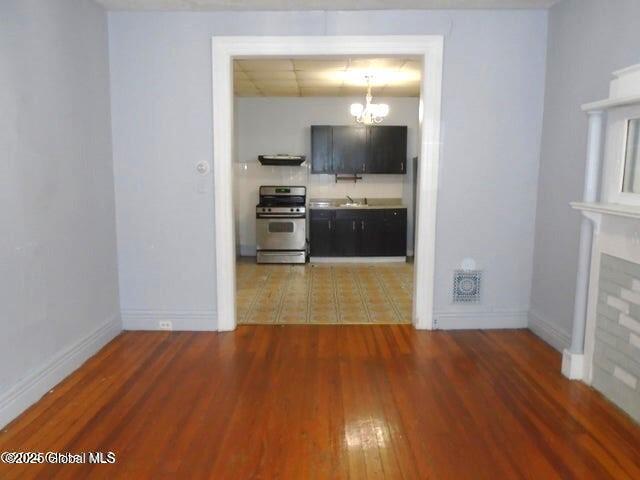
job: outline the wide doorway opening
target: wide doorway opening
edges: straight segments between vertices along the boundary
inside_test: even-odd
[[[418,154],[418,109],[422,66],[419,56],[328,56],[319,57],[234,59],[234,210],[236,253],[236,310],[237,324],[411,324],[413,300],[413,266],[415,211],[415,185]]]
[[[368,323],[412,323],[418,328],[432,328],[433,276],[439,142],[442,37],[421,36],[417,37],[296,37],[214,37],[213,42],[213,94],[218,330],[232,330],[237,324]]]

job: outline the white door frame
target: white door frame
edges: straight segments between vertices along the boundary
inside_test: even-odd
[[[438,171],[440,151],[441,94],[443,57],[443,37],[438,35],[386,36],[216,36],[212,38],[213,108],[213,159],[215,212],[216,286],[217,331],[233,331],[236,326],[235,283],[235,241],[233,199],[233,75],[232,62],[234,58],[268,56],[276,57],[362,55],[403,55],[420,56],[423,60],[423,71],[419,106],[420,142],[417,185],[416,237],[414,270],[413,323],[417,329],[433,329],[433,308]]]

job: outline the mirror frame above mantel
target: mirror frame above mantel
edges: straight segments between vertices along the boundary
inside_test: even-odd
[[[613,215],[617,211],[615,204],[640,206],[640,193],[623,192],[623,185],[627,148],[628,121],[640,118],[640,63],[613,73],[614,78],[610,85],[610,98],[603,100],[584,104],[581,109],[589,115],[589,135],[587,156],[600,157],[600,152],[593,150],[594,137],[598,137],[598,150],[601,143],[601,139],[604,133],[606,140],[603,157],[601,199],[597,200],[597,192],[591,192],[590,198],[583,198],[583,202],[591,203],[612,204],[606,210]],[[598,169],[588,161],[586,175],[591,177],[592,186],[598,187]],[[605,133],[603,118],[606,114],[606,131]],[[629,210],[622,208],[623,212]]]

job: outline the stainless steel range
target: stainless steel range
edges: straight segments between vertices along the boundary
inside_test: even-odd
[[[260,201],[256,208],[257,263],[306,263],[306,186],[261,186],[259,191]]]

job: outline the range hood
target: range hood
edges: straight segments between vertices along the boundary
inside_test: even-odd
[[[273,155],[261,155],[257,158],[262,165],[279,166],[299,166],[305,161],[306,157],[302,155],[275,154]]]

